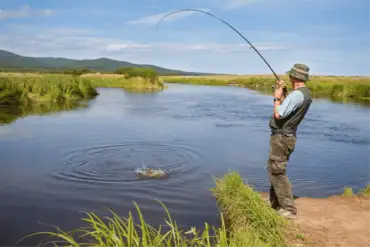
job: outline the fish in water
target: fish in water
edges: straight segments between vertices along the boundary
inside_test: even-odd
[[[160,169],[143,168],[141,169],[136,169],[137,176],[140,178],[165,178],[169,175],[166,172]]]

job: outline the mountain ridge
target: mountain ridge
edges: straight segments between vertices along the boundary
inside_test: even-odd
[[[60,57],[36,57],[24,56],[8,51],[0,49],[0,69],[15,71],[33,71],[37,72],[48,71],[61,71],[71,69],[85,68],[99,72],[112,72],[121,67],[134,67],[151,68],[157,71],[158,74],[163,75],[167,75],[171,74],[176,75],[211,75],[216,73],[211,73],[191,72],[173,69],[170,69],[159,66],[148,64],[139,64],[102,57],[93,59],[75,59]]]

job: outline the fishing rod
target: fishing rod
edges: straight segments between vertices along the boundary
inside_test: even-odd
[[[242,37],[256,52],[263,60],[272,72],[278,81],[279,81],[279,78],[275,72],[266,60],[260,53],[252,44],[252,43],[247,40],[242,34],[231,25],[225,21],[218,17],[208,12],[202,10],[196,9],[182,9],[180,10],[174,11],[167,14],[162,17],[157,23],[157,28],[159,24],[159,23],[167,17],[174,14],[181,12],[188,11],[192,11],[201,12],[214,18],[222,22],[232,29]],[[274,86],[273,85],[273,90],[275,90]]]

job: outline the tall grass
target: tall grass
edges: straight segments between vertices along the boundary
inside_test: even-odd
[[[211,190],[215,197],[222,213],[224,214],[228,229],[233,232],[241,234],[249,233],[256,237],[260,242],[267,246],[286,246],[287,244],[286,237],[287,221],[278,215],[274,209],[273,209],[265,203],[261,195],[245,184],[241,176],[235,172],[226,173],[223,179],[216,179],[216,187]]]
[[[157,80],[158,76],[157,72],[153,69],[151,68],[131,67],[123,67],[121,68],[116,70],[115,73],[124,75],[126,79],[132,78],[134,77],[135,78],[139,77],[150,80],[153,83]]]
[[[73,101],[83,99],[91,98],[99,94],[97,92],[92,86],[89,79],[77,77],[69,75],[27,75],[23,76],[11,74],[0,74],[0,105],[18,105],[24,103],[29,103],[33,101],[49,101],[61,103],[68,101]]]
[[[363,188],[358,190],[357,194],[354,192],[352,187],[346,186],[343,191],[342,196],[350,196],[348,197],[355,196],[370,196],[370,183]]]
[[[247,247],[258,246],[267,247],[288,245],[285,236],[286,220],[277,215],[275,211],[265,204],[261,196],[246,185],[237,173],[229,173],[222,179],[216,179],[216,187],[211,189],[216,198],[221,210],[219,227],[212,226],[205,222],[202,230],[191,227],[182,230],[173,219],[164,204],[159,202],[164,208],[166,217],[163,219],[163,223],[157,227],[152,226],[147,223],[138,205],[134,202],[138,216],[136,221],[131,211],[128,212],[128,217],[122,218],[110,210],[112,217],[100,217],[93,213],[86,213],[86,217],[82,218],[83,222],[87,223],[87,227],[83,227],[67,232],[58,228],[52,232],[38,232],[25,237],[44,235],[48,239],[42,244],[53,244],[57,246],[104,246],[182,246],[229,247],[243,246]]]
[[[354,194],[354,193],[351,187],[345,187],[343,192],[342,195],[343,196],[353,196]]]
[[[139,76],[133,76],[137,74],[133,73],[128,76],[124,75],[104,74],[88,74],[81,76],[84,78],[89,78],[91,81],[93,86],[96,87],[118,88],[122,88],[128,91],[145,92],[149,91],[151,92],[156,91],[160,91],[164,89],[164,83],[160,78],[156,77],[153,79],[150,75],[146,78]]]
[[[55,246],[97,246],[101,247],[122,246],[154,247],[159,246],[200,246],[209,247],[213,246],[218,247],[257,246],[268,246],[263,243],[251,233],[245,232],[244,234],[230,235],[225,227],[225,223],[221,214],[221,227],[211,226],[205,222],[204,229],[199,230],[194,227],[187,229],[180,229],[177,224],[172,218],[168,210],[162,202],[161,204],[165,210],[167,216],[164,220],[164,224],[160,225],[156,228],[146,223],[143,214],[138,205],[134,202],[138,216],[138,221],[135,221],[133,214],[130,210],[127,217],[120,217],[110,209],[112,217],[101,217],[93,213],[86,213],[86,217],[82,218],[83,222],[87,223],[87,227],[78,228],[68,232],[64,231],[57,227],[55,232],[39,232],[31,234],[17,242],[21,242],[26,238],[34,237],[38,235],[46,237],[46,240],[40,243],[40,246],[53,244]]]

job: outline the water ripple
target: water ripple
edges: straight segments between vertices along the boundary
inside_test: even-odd
[[[202,155],[194,149],[185,145],[142,142],[131,142],[129,143],[122,143],[98,146],[82,149],[78,149],[69,151],[66,156],[67,158],[63,165],[56,170],[52,175],[53,179],[65,181],[84,183],[123,183],[132,182],[137,180],[135,170],[145,164],[147,167],[163,169],[169,173],[168,179],[176,179],[180,177],[189,176],[197,170],[197,162]]]

